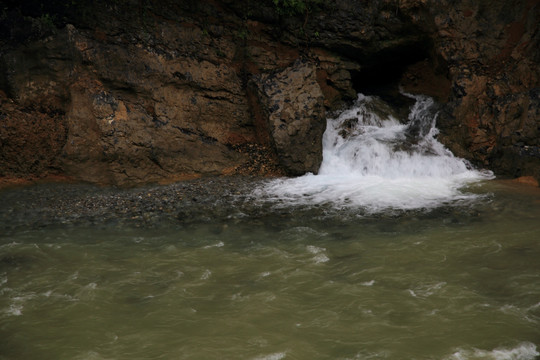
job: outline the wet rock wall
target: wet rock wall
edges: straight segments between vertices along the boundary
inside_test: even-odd
[[[509,176],[533,175],[540,179],[539,134],[539,1],[453,1],[401,0],[320,2],[305,12],[285,15],[270,1],[203,0],[178,2],[125,0],[108,2],[80,2],[78,7],[60,10],[52,23],[40,13],[25,13],[24,6],[9,3],[0,19],[0,154],[0,176],[44,176],[61,173],[78,180],[110,184],[131,184],[230,174],[299,174],[317,169],[321,158],[321,138],[326,115],[355,98],[357,91],[391,94],[396,100],[398,84],[407,90],[435,96],[442,104],[439,125],[443,142],[459,156],[464,156],[479,165]],[[265,91],[264,82],[273,81],[273,91]]]

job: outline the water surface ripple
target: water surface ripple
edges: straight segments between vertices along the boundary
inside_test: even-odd
[[[370,215],[351,208],[297,205],[286,207],[257,200],[249,190],[262,184],[255,178],[201,179],[185,183],[129,189],[99,188],[85,185],[47,184],[0,191],[0,359],[431,359],[538,359],[540,346],[540,197],[538,190],[498,181],[484,182],[472,190],[481,195],[476,201],[431,209],[389,211]]]

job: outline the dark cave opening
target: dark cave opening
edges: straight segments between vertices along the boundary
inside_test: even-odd
[[[416,41],[409,44],[386,49],[371,56],[367,56],[360,61],[361,67],[361,71],[351,72],[352,85],[356,92],[366,95],[376,95],[400,109],[408,109],[414,100],[404,96],[400,92],[400,82],[407,68],[413,64],[425,61],[431,62],[433,45],[430,40],[426,39],[420,41]]]

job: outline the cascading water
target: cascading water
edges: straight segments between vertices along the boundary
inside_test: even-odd
[[[298,178],[273,180],[257,191],[257,195],[286,204],[333,204],[339,207],[351,207],[360,208],[370,214],[391,209],[409,210],[414,209],[428,209],[465,200],[475,199],[476,195],[462,191],[466,185],[494,177],[491,172],[474,170],[467,161],[456,157],[434,138],[438,132],[435,126],[437,114],[434,101],[426,96],[403,94],[416,100],[405,123],[400,122],[390,106],[377,97],[360,95],[353,107],[341,113],[337,118],[329,119],[323,141],[323,160],[318,175],[309,174]]]

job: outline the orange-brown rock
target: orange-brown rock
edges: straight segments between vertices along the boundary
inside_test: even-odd
[[[438,9],[431,9],[438,33],[435,44],[435,49],[447,64],[452,86],[452,92],[438,123],[442,133],[441,139],[455,153],[471,160],[475,163],[493,170],[497,173],[514,176],[528,175],[540,180],[540,35],[539,31],[540,17],[540,1],[462,1],[456,2],[442,1]]]

